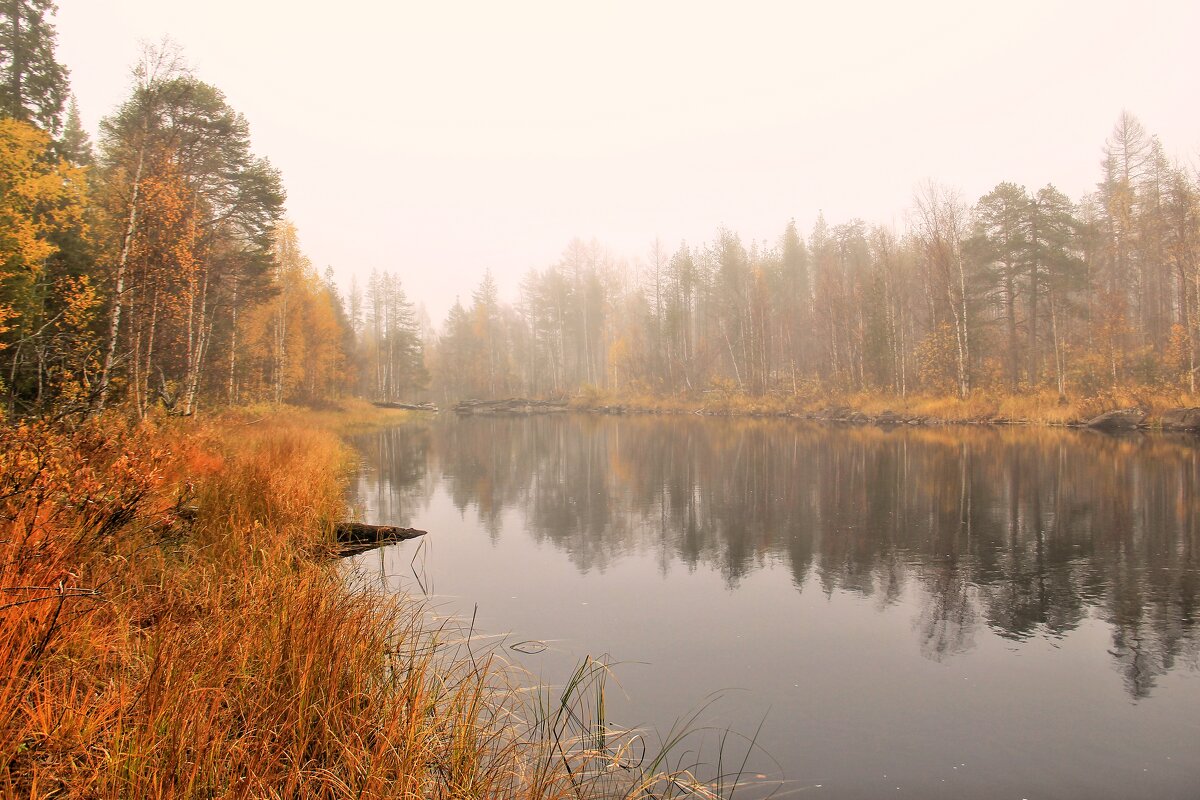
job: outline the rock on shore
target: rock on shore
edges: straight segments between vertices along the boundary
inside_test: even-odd
[[[1193,407],[1191,408],[1183,408],[1169,409],[1163,412],[1160,419],[1162,431],[1185,432],[1200,431],[1200,408]]]
[[[1086,427],[1097,430],[1106,431],[1132,431],[1140,427],[1145,421],[1147,415],[1145,411],[1139,408],[1119,409],[1103,413],[1091,419],[1086,423]]]

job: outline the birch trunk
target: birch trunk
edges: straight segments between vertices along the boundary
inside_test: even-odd
[[[138,158],[132,188],[129,210],[116,270],[113,301],[109,319],[108,340],[99,380],[97,397],[93,409],[93,413],[101,413],[107,404],[112,374],[115,366],[125,288],[125,277],[130,252],[138,221],[138,204],[145,157],[145,145],[144,140],[139,149]]]

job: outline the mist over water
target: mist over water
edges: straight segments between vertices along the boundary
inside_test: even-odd
[[[561,682],[582,656],[606,654],[621,664],[609,717],[618,724],[667,727],[718,691],[702,722],[751,734],[763,723],[758,742],[779,764],[754,754],[750,770],[829,797],[872,797],[898,790],[924,797],[1189,797],[1200,784],[1200,690],[1196,618],[1200,579],[1196,556],[1200,451],[1192,440],[1155,436],[1117,438],[1068,430],[823,428],[785,421],[571,416],[448,420],[393,429],[357,439],[365,463],[351,490],[368,521],[429,529],[424,544],[407,543],[359,558],[358,566],[400,591],[428,591],[443,612],[476,615],[476,630],[548,642],[544,654],[510,657],[548,682]],[[410,565],[416,553],[421,584]]]

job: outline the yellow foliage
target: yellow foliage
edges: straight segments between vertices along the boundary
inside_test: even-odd
[[[614,385],[619,388],[627,383],[630,375],[634,373],[638,357],[627,338],[619,335],[608,347],[608,366],[613,378]]]
[[[50,139],[45,133],[25,123],[10,119],[0,119],[0,333],[7,329],[7,324],[21,315],[25,291],[41,273],[45,263],[57,250],[49,236],[62,226],[81,223],[85,189],[84,172],[50,156]]]
[[[99,368],[99,355],[98,338],[93,324],[102,302],[97,290],[88,276],[63,277],[57,282],[56,293],[63,303],[62,318],[58,326],[59,334],[67,345],[63,349],[63,362],[50,368],[48,378],[61,402],[69,403],[83,400],[89,388],[80,377],[95,373]]]
[[[1187,329],[1178,323],[1173,325],[1170,331],[1167,348],[1164,357],[1168,374],[1175,377],[1177,382],[1184,381],[1190,370],[1190,362],[1191,344]]]
[[[954,332],[949,324],[944,323],[924,337],[917,349],[917,359],[921,384],[929,390],[945,394],[955,393],[956,369],[955,355],[956,341]]]
[[[293,224],[285,222],[277,226],[274,252],[277,266],[275,278],[276,294],[268,301],[258,306],[240,320],[241,335],[246,343],[246,353],[259,367],[245,386],[249,396],[276,397],[281,400],[308,400],[337,395],[339,387],[347,380],[344,354],[341,348],[342,330],[334,305],[336,301],[299,248],[298,234]]]

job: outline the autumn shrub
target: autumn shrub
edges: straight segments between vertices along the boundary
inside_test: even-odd
[[[615,394],[607,391],[601,387],[590,383],[582,385],[570,400],[570,405],[575,408],[582,409],[589,409],[608,404]]]
[[[175,521],[166,487],[170,453],[146,430],[129,430],[117,420],[110,425],[89,424],[69,433],[40,422],[0,427],[0,675],[0,773],[12,787],[16,775],[30,781],[23,789],[36,787],[37,764],[44,762],[63,742],[102,722],[104,714],[93,716],[73,704],[107,704],[111,698],[105,675],[121,647],[121,605],[132,588],[125,579],[130,565],[142,557],[139,548],[162,537]]]
[[[71,431],[36,422],[0,430],[0,797],[556,797],[585,791],[578,771],[567,767],[579,750],[549,739],[529,716],[514,676],[478,647],[466,647],[453,624],[433,623],[421,603],[350,580],[331,558],[331,522],[340,518],[348,453],[337,437],[305,415],[239,410],[207,424],[164,419],[133,427],[112,416]]]

